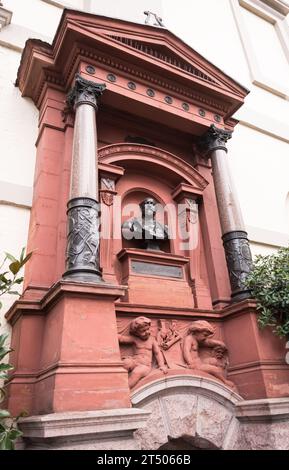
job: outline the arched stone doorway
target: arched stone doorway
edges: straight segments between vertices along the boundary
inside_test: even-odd
[[[172,377],[164,378],[144,386],[134,392],[131,398],[133,406],[152,412],[145,427],[135,432],[135,438],[141,448],[149,450],[202,450],[233,449],[238,448],[238,442],[240,438],[240,426],[235,414],[235,405],[243,399],[239,395],[222,384],[204,377],[184,376],[179,375]]]

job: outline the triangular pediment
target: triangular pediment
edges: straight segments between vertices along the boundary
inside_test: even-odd
[[[119,36],[115,35],[108,35],[108,36],[126,46],[139,51],[144,54],[159,60],[164,63],[168,64],[170,66],[201,79],[218,85],[217,81],[202,71],[201,69],[194,66],[189,62],[184,60],[180,55],[175,54],[167,47],[163,46],[159,46],[155,44],[138,41],[128,37]]]
[[[248,94],[248,90],[211,63],[170,31],[164,28],[160,28],[107,18],[99,17],[93,17],[99,19],[93,23],[87,20],[83,21],[79,18],[78,22],[83,27],[97,35],[107,39],[128,51],[133,51],[144,58],[150,59],[156,63],[163,64],[173,72],[179,71],[183,76],[190,77],[197,80],[202,83],[206,83],[212,87],[230,95],[243,98]]]
[[[25,46],[17,82],[24,95],[32,97],[35,102],[39,102],[45,81],[50,80],[62,87],[69,87],[74,78],[79,58],[90,58],[91,62],[103,64],[117,75],[124,71],[126,76],[138,77],[147,82],[147,87],[157,84],[159,90],[164,90],[165,94],[175,93],[184,104],[191,99],[200,109],[204,106],[223,115],[226,122],[243,103],[248,91],[244,87],[228,76],[171,32],[165,29],[90,14],[72,10],[64,10],[61,20],[52,45],[42,43],[38,40],[29,40]]]

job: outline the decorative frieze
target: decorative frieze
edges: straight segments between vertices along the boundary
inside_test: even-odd
[[[159,368],[165,375],[170,371],[191,371],[192,376],[204,373],[220,381],[231,389],[236,390],[235,385],[227,379],[228,359],[228,349],[223,341],[214,339],[215,329],[213,325],[203,320],[194,321],[181,328],[177,320],[169,320],[159,319],[157,328],[152,326],[152,321],[145,317],[137,317],[128,324],[128,334],[119,333],[119,340],[123,354],[123,363],[129,374],[129,384],[132,389],[141,379],[147,378]],[[128,354],[124,356],[124,352],[127,347]]]

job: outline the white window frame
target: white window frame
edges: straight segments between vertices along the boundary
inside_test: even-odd
[[[284,83],[273,80],[262,73],[259,66],[254,48],[252,44],[250,35],[241,12],[241,8],[244,8],[258,16],[269,22],[274,26],[282,48],[289,65],[289,27],[285,19],[289,11],[289,3],[279,0],[231,0],[231,4],[235,20],[247,61],[251,78],[253,84],[262,88],[282,98],[289,100],[289,82],[284,81]]]

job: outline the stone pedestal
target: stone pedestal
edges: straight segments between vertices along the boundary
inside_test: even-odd
[[[234,382],[237,387],[240,394],[244,399],[252,400],[259,398],[280,398],[289,396],[289,366],[285,363],[286,349],[286,341],[281,339],[272,333],[271,328],[260,329],[257,322],[256,305],[253,301],[248,300],[241,303],[232,305],[223,310],[222,314],[224,319],[223,328],[223,338],[230,352],[229,361],[228,378]]]
[[[125,408],[130,406],[127,372],[122,365],[117,337],[117,330],[114,301],[125,294],[125,288],[101,284],[76,283],[61,281],[51,289],[41,302],[30,304],[29,310],[23,310],[16,304],[9,317],[14,324],[12,340],[12,346],[15,351],[12,361],[15,368],[10,378],[8,402],[10,411],[15,415],[24,410],[31,414],[40,414],[71,411],[82,411],[104,409]]]
[[[124,249],[118,254],[118,258],[121,263],[122,275],[121,283],[128,286],[128,290],[124,300],[131,303],[147,305],[158,305],[174,307],[193,307],[193,298],[191,290],[188,283],[187,266],[189,259],[181,256],[177,256],[159,251],[131,249]]]

